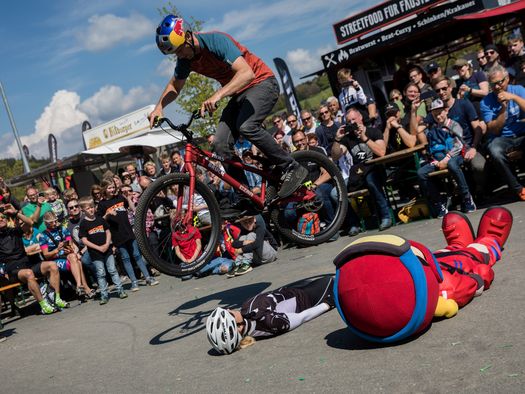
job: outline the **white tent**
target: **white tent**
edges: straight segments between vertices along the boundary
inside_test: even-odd
[[[183,136],[180,132],[169,129],[170,135],[160,129],[155,129],[148,133],[134,138],[125,139],[87,150],[83,151],[83,153],[88,154],[100,155],[109,154],[120,153],[120,148],[128,146],[143,146],[155,148],[179,142]]]

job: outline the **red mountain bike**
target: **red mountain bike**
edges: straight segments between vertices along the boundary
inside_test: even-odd
[[[338,231],[345,218],[348,207],[347,190],[339,169],[326,155],[313,151],[299,151],[292,153],[292,157],[300,164],[309,169],[310,177],[291,197],[280,199],[277,194],[280,179],[278,171],[272,170],[269,160],[260,156],[253,157],[263,165],[263,170],[235,160],[226,159],[215,154],[201,149],[193,143],[193,133],[189,128],[193,120],[200,116],[195,111],[187,123],[176,126],[167,118],[159,119],[157,124],[161,127],[164,122],[172,129],[181,133],[186,139],[184,172],[162,176],[146,188],[140,199],[136,210],[135,227],[136,238],[141,252],[150,264],[165,274],[177,276],[191,274],[199,270],[217,254],[221,229],[221,214],[217,199],[210,187],[196,177],[196,165],[200,166],[212,173],[231,186],[236,192],[244,194],[260,212],[268,212],[279,233],[293,242],[304,245],[315,245],[326,241]],[[173,237],[189,228],[193,231],[199,229],[201,249],[196,258],[184,262],[177,256],[173,243]],[[262,177],[260,194],[256,194],[246,185],[233,178],[211,161],[219,161],[258,175]],[[322,224],[316,234],[306,234],[298,230],[298,221],[304,214],[311,212],[317,213]],[[325,173],[325,194],[321,195],[319,189],[315,190],[311,185],[321,173]],[[330,203],[332,208],[330,218],[325,213],[327,200],[326,189],[331,190]],[[200,218],[205,218],[204,223]]]

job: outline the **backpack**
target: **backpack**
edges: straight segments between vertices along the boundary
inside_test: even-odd
[[[320,232],[320,223],[319,214],[312,212],[307,212],[300,217],[298,221],[297,228],[300,233],[306,235],[314,235]]]

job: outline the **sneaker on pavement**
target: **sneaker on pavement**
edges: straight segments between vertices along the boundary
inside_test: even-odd
[[[236,270],[235,275],[236,276],[240,276],[252,271],[254,269],[248,264],[243,264]]]
[[[471,222],[465,214],[455,211],[451,211],[444,215],[442,222],[442,229],[447,245],[464,248],[473,243],[475,237]]]
[[[391,227],[392,225],[392,220],[389,218],[383,218],[385,219],[381,219],[381,221],[379,225],[379,231],[383,231]]]
[[[293,194],[301,185],[308,176],[308,170],[299,164],[295,162],[286,169],[286,170],[281,177],[281,185],[278,192],[278,196],[281,198],[286,198]]]
[[[477,238],[488,237],[495,239],[502,248],[507,240],[511,230],[513,221],[512,213],[507,209],[503,207],[490,207],[483,214],[478,227]]]
[[[140,289],[138,285],[138,283],[133,283],[131,287],[131,291],[134,292],[136,292],[140,290]]]
[[[360,232],[360,228],[356,226],[351,226],[348,232],[348,236],[353,237],[353,236],[357,236]]]
[[[104,305],[108,303],[109,300],[108,297],[101,297],[100,303],[98,304],[103,305]]]
[[[525,201],[525,186],[524,189],[523,187],[518,195],[520,199],[520,200]]]
[[[447,206],[446,203],[441,202],[437,204],[436,203],[437,218],[443,218],[448,212]]]
[[[231,272],[226,273],[226,277],[228,278],[232,278],[236,276],[236,274],[237,270],[241,267],[239,266],[235,267],[230,271]]]
[[[70,303],[63,300],[55,293],[54,304],[56,306],[61,309],[69,308],[70,307]]]
[[[55,308],[46,300],[43,300],[39,302],[41,308],[42,314],[46,314],[47,315],[51,314],[55,312]]]
[[[125,291],[121,291],[119,294],[119,298],[122,299],[128,298],[128,296],[126,292]]]
[[[462,211],[465,213],[470,213],[475,211],[476,210],[476,206],[471,195],[469,194],[464,200],[462,204]]]
[[[155,286],[159,284],[160,282],[157,280],[151,277],[147,279],[146,278],[146,282],[148,286]]]

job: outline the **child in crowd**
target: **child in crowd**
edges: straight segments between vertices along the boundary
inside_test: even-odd
[[[138,281],[131,262],[131,255],[145,278],[147,285],[154,286],[160,283],[149,274],[143,258],[140,253],[136,239],[131,225],[128,218],[127,210],[130,205],[129,200],[117,194],[117,190],[114,183],[111,179],[105,179],[101,183],[103,199],[98,204],[97,215],[101,217],[107,221],[112,238],[113,243],[119,250],[126,272],[132,283],[131,291],[139,291]]]
[[[234,259],[236,258],[235,249],[232,245],[233,241],[237,239],[242,231],[237,227],[225,220],[221,220],[221,226],[222,236],[219,240],[219,245],[217,248],[217,257],[214,258],[199,271],[195,276],[200,277],[210,274],[225,274],[231,271],[235,268]]]
[[[256,216],[246,216],[240,219],[241,231],[239,238],[233,241],[231,245],[235,248],[236,262],[236,268],[229,275],[230,277],[242,275],[253,270],[252,265],[255,266],[272,262],[277,259],[277,243],[271,234],[267,229],[263,218],[260,214]]]
[[[67,216],[67,210],[65,205],[63,201],[59,197],[58,192],[53,188],[49,188],[45,190],[45,196],[49,205],[50,205],[52,210],[57,217],[60,223],[65,223]]]
[[[74,200],[78,200],[78,195],[75,189],[71,187],[66,189],[65,189],[62,194],[65,202],[67,204],[68,201]]]
[[[45,213],[43,218],[46,228],[42,233],[39,241],[43,256],[45,260],[53,261],[57,264],[59,271],[65,272],[70,270],[76,283],[76,289],[77,295],[82,296],[87,295],[88,298],[93,298],[95,294],[94,290],[90,288],[85,277],[81,263],[77,256],[70,232],[60,224],[57,217],[54,212],[49,211]]]
[[[177,218],[173,218],[174,226],[174,230],[172,233],[172,245],[178,258],[180,259],[182,263],[191,263],[200,255],[202,248],[201,239],[202,237],[200,231],[195,227],[191,225],[183,225],[181,221]]]
[[[439,170],[448,169],[451,174],[457,183],[462,199],[462,211],[468,213],[472,212],[476,210],[476,206],[473,200],[464,175],[461,166],[464,162],[462,153],[467,148],[464,144],[462,136],[463,131],[460,125],[448,117],[448,109],[441,99],[435,99],[431,105],[431,113],[436,123],[418,134],[421,143],[428,143],[428,150],[431,156],[431,162],[421,167],[418,171],[418,176],[423,193],[427,196],[431,203],[437,217],[441,218],[448,212],[447,207],[447,199],[441,197],[439,188],[429,176],[430,173]]]
[[[96,268],[96,272],[97,280],[101,294],[101,298],[100,305],[106,305],[109,299],[108,286],[106,279],[106,267],[111,278],[117,289],[120,298],[124,299],[128,297],[125,291],[123,290],[121,281],[115,266],[115,262],[111,247],[111,234],[107,222],[103,219],[95,214],[95,206],[92,197],[84,197],[80,199],[79,204],[84,214],[84,219],[81,221],[79,229],[79,236],[85,246],[86,245],[92,261]]]

